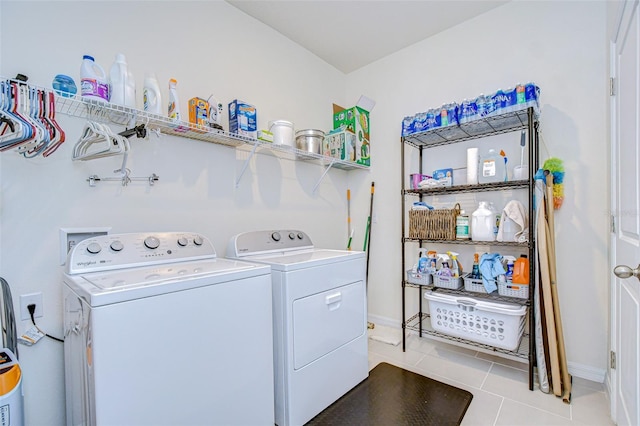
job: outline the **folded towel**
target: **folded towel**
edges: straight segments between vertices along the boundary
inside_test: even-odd
[[[499,275],[504,275],[506,272],[502,264],[502,256],[498,253],[486,253],[481,256],[479,268],[480,269],[483,285],[487,293],[491,293],[497,290],[496,280]]]

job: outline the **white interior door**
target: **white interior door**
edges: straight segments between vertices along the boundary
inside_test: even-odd
[[[612,235],[612,265],[614,269],[611,280],[612,321],[611,326],[612,348],[615,352],[615,369],[611,369],[612,385],[612,419],[619,425],[640,425],[640,350],[638,337],[640,332],[640,275],[634,278],[633,273],[640,263],[640,184],[639,91],[640,87],[639,68],[640,25],[638,0],[621,2],[621,14],[613,39],[611,64],[615,85],[612,107],[612,205],[615,226]]]

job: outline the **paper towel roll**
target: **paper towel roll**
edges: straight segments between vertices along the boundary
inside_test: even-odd
[[[467,148],[467,184],[471,185],[478,183],[478,148]]]

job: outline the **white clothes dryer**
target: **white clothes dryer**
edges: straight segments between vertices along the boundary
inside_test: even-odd
[[[64,314],[64,347],[67,425],[272,425],[274,421],[274,402],[271,282],[269,266],[218,258],[211,242],[199,234],[183,232],[139,233],[99,236],[82,241],[69,253],[63,288]]]
[[[273,296],[275,387],[275,409],[276,423],[280,426],[303,425],[368,376],[366,274],[366,260],[364,252],[315,248],[307,234],[298,230],[251,231],[237,235],[230,240],[226,257],[271,265]]]

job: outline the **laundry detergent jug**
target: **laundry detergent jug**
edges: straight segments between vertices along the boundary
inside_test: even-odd
[[[529,261],[526,255],[522,255],[514,262],[512,282],[515,284],[522,284],[529,285]]]
[[[84,55],[80,71],[81,83],[81,94],[83,98],[100,101],[101,102],[108,102],[110,98],[109,81],[103,68],[97,64],[92,56],[88,55]]]
[[[471,230],[471,239],[474,241],[495,241],[495,237],[494,228],[496,224],[496,213],[490,207],[489,202],[481,201],[477,210],[472,213]]]

